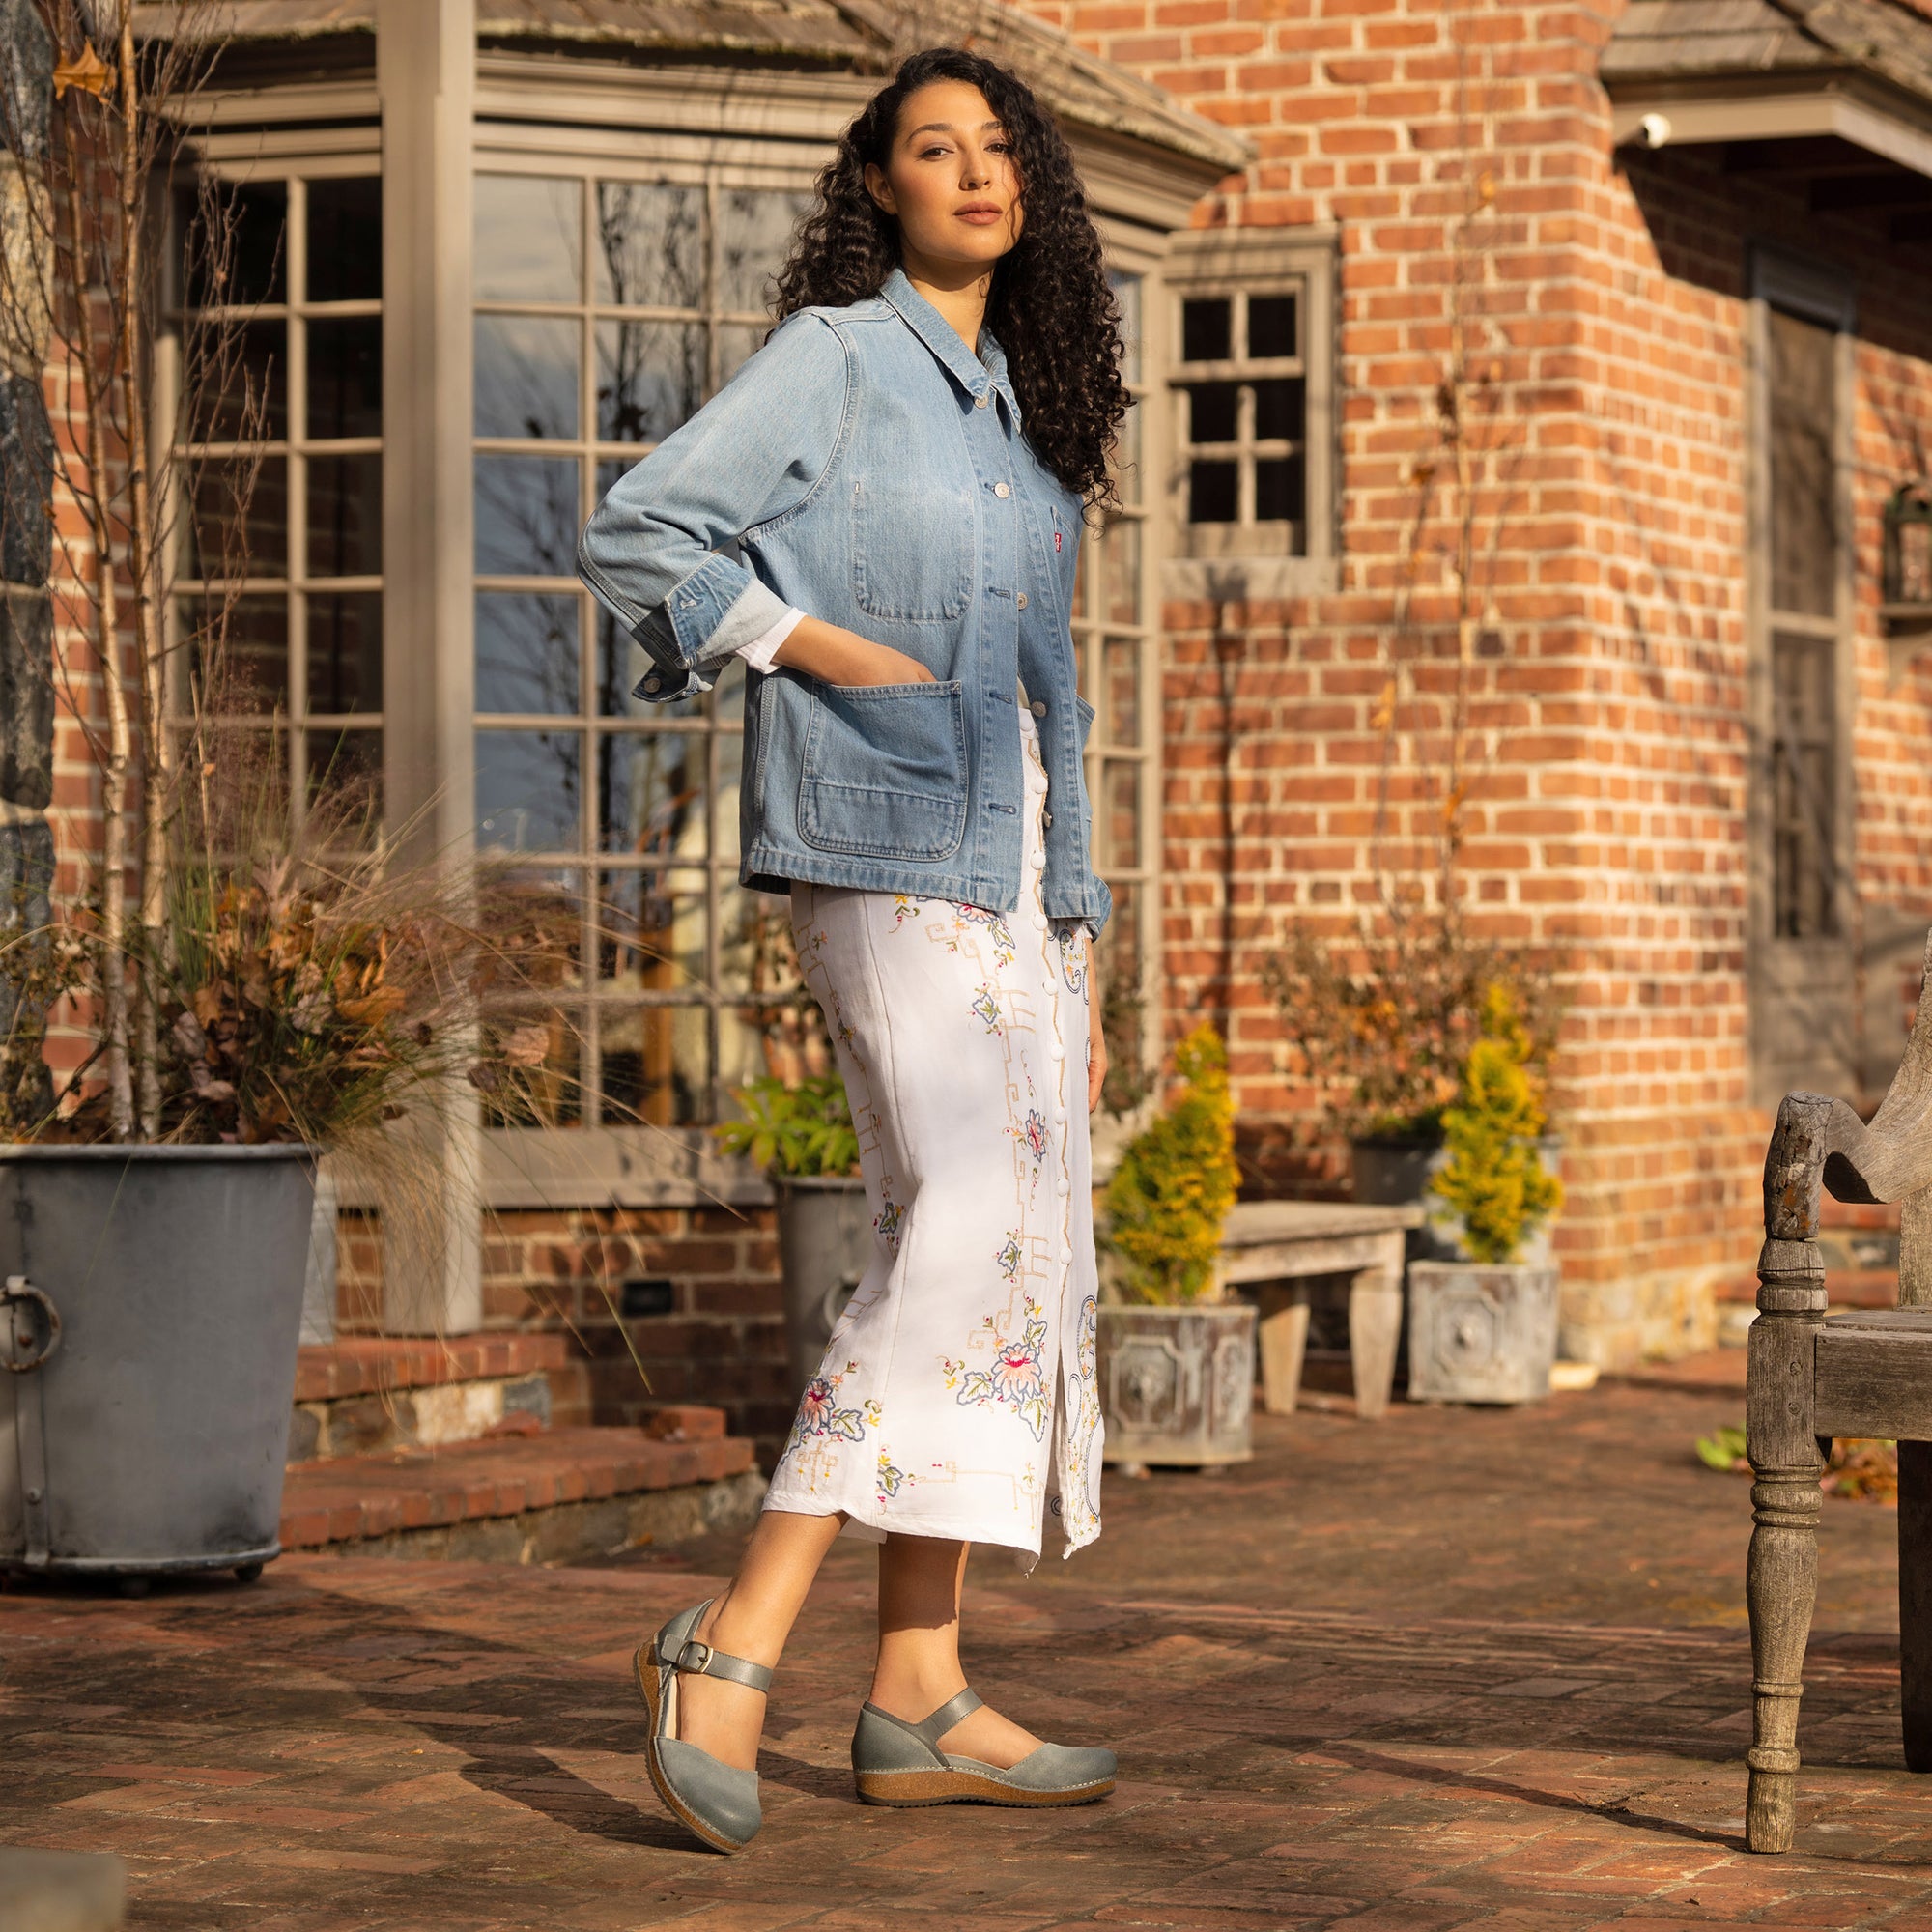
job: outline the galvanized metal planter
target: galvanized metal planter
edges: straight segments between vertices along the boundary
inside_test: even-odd
[[[1409,1265],[1408,1392],[1410,1400],[1489,1404],[1520,1404],[1547,1395],[1557,1344],[1559,1269],[1552,1265],[1515,1265],[1417,1262]]]
[[[818,1370],[833,1328],[870,1262],[875,1244],[862,1177],[776,1177],[778,1236],[785,1301],[788,1359],[794,1400]]]
[[[232,1567],[247,1577],[279,1552],[278,1520],[312,1212],[314,1151],[304,1147],[0,1147],[0,1568],[43,1572],[160,1573]]]
[[[1107,1463],[1196,1466],[1242,1462],[1251,1458],[1251,1420],[1256,1375],[1256,1308],[1251,1304],[1212,1303],[1189,1306],[1102,1306],[1098,1312],[1098,1372],[1105,1417]]]

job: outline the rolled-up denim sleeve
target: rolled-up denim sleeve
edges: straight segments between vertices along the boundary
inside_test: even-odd
[[[655,666],[639,694],[660,702],[707,687],[718,667],[782,619],[789,605],[760,580],[734,548],[739,537],[803,504],[821,481],[836,452],[849,402],[848,355],[839,334],[819,317],[802,313],[786,321],[711,402],[617,481],[596,510],[578,542],[578,568],[583,582],[631,633]]]

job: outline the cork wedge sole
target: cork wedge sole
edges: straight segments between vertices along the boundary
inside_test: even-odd
[[[1064,1807],[1096,1802],[1113,1792],[1116,1780],[1108,1778],[1082,1785],[1045,1791],[1029,1791],[992,1777],[958,1770],[855,1773],[858,1793],[863,1803],[893,1807],[927,1806],[954,1803],[974,1803],[1019,1808]]]
[[[725,1854],[735,1854],[746,1848],[743,1844],[723,1835],[697,1818],[679,1799],[665,1776],[656,1745],[660,1722],[659,1680],[655,1657],[655,1638],[647,1637],[633,1655],[636,1683],[650,1719],[645,1747],[647,1773],[657,1795],[675,1818],[709,1847]]]

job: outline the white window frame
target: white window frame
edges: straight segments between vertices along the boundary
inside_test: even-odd
[[[1339,490],[1336,319],[1338,230],[1326,227],[1191,230],[1175,235],[1166,269],[1170,354],[1167,369],[1172,553],[1162,577],[1165,593],[1175,599],[1228,601],[1318,594],[1337,587]],[[1277,522],[1196,525],[1187,521],[1187,384],[1210,379],[1245,383],[1279,375],[1300,375],[1305,384],[1303,544],[1299,553],[1289,552],[1291,525]],[[1258,365],[1247,358],[1199,365],[1181,363],[1181,305],[1191,298],[1294,294],[1300,302],[1301,355]],[[1244,416],[1238,444],[1251,459],[1255,438]]]

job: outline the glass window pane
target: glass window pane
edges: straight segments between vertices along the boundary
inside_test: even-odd
[[[479,298],[570,302],[582,299],[582,184],[575,180],[482,174],[474,181],[474,291]]]
[[[1304,469],[1301,456],[1296,454],[1286,458],[1259,460],[1256,464],[1256,515],[1258,521],[1301,522],[1305,512]]]
[[[1094,558],[1097,548],[1089,534],[1084,536],[1076,562],[1070,617],[1077,621],[1086,617],[1089,580],[1092,570],[1095,567]]]
[[[1107,865],[1123,869],[1136,869],[1141,866],[1140,769],[1138,762],[1108,760],[1103,767],[1102,791]]]
[[[1138,504],[1142,499],[1142,409],[1137,403],[1128,410],[1121,424],[1113,459],[1119,494],[1123,503]]]
[[[311,593],[307,600],[307,707],[311,712],[341,713],[382,709],[382,595],[378,591]]]
[[[478,731],[475,741],[476,805],[479,845],[505,851],[576,850],[579,843],[579,806],[582,750],[580,736],[574,732]]]
[[[663,323],[600,322],[596,327],[598,440],[640,444],[660,440],[695,413],[704,398],[705,369],[703,327]]]
[[[277,593],[183,599],[177,613],[194,680],[214,715],[266,712],[287,705],[289,694],[288,614],[286,594]],[[192,709],[193,693],[184,695],[185,708]]]
[[[581,328],[572,318],[480,315],[474,319],[474,432],[478,437],[565,440],[578,435]]]
[[[1834,331],[1778,310],[1769,316],[1772,608],[1829,617],[1835,610],[1838,573],[1836,337]]]
[[[287,459],[270,455],[256,465],[249,459],[211,459],[194,467],[188,485],[193,508],[188,523],[188,574],[203,578],[281,577],[286,573],[288,553]]]
[[[306,298],[311,302],[380,298],[382,292],[382,184],[379,175],[342,179],[311,179],[307,185],[307,236]]]
[[[1248,356],[1257,359],[1293,356],[1297,355],[1297,298],[1293,294],[1269,296],[1250,296],[1248,302]]]
[[[717,307],[722,311],[767,313],[768,284],[785,261],[796,223],[808,205],[808,197],[788,190],[731,188],[720,194],[721,232]]]
[[[477,594],[475,610],[475,706],[482,713],[535,713],[571,715],[579,709],[579,649],[580,599],[573,595],[485,592]]]
[[[1237,517],[1238,493],[1238,469],[1235,460],[1195,461],[1190,465],[1188,521],[1193,524],[1236,522]]]
[[[701,694],[657,705],[635,696],[635,688],[647,671],[648,660],[627,632],[608,611],[598,605],[596,646],[596,713],[603,717],[639,717],[664,721],[701,717],[705,700]]]
[[[523,1003],[492,1017],[486,1024],[482,1064],[487,1070],[483,1109],[485,1123],[496,1126],[570,1126],[582,1119],[582,1058],[584,1022],[582,1011],[568,1006]]]
[[[580,526],[578,464],[575,458],[533,458],[505,455],[480,455],[475,458],[475,538],[477,570],[483,574],[574,578],[576,542]]]
[[[379,575],[382,567],[382,453],[371,451],[343,456],[310,458],[307,470],[307,566],[310,577]]]
[[[190,380],[185,402],[185,433],[189,441],[278,440],[287,437],[286,324],[278,320],[237,324],[229,321],[198,320],[189,323],[185,358]]]
[[[1255,384],[1255,434],[1258,440],[1301,440],[1305,433],[1305,381],[1299,377],[1260,382]]]
[[[696,733],[607,734],[600,739],[597,808],[598,847],[607,853],[700,863],[707,857],[704,814],[705,739]]]
[[[599,987],[638,993],[701,988],[707,983],[706,946],[708,904],[704,872],[670,873],[627,871],[604,873],[599,907]]]
[[[599,1008],[600,1099],[607,1122],[638,1122],[664,1126],[689,1125],[711,1119],[709,1067],[710,1015],[704,1006],[646,1007],[616,1003]]]
[[[594,270],[594,296],[599,304],[696,309],[703,304],[702,285],[704,189],[696,185],[606,182],[597,184]]]
[[[716,740],[717,773],[713,818],[714,827],[713,843],[714,857],[734,864],[741,852],[740,824],[741,791],[744,742],[741,732],[720,733]],[[742,681],[734,688],[742,699]]]
[[[1103,646],[1104,700],[1101,706],[1108,744],[1132,748],[1141,744],[1141,645],[1136,639],[1108,639]]]
[[[334,731],[310,731],[306,734],[308,793],[311,800],[323,800],[345,816],[365,821],[365,829],[372,833],[381,817],[382,734],[377,728]]]
[[[1140,622],[1142,536],[1140,524],[1129,519],[1110,523],[1105,535],[1102,557],[1106,588],[1105,618],[1110,623],[1132,625]]]
[[[479,874],[478,923],[492,942],[479,969],[489,988],[558,990],[582,986],[583,911],[577,869],[569,867],[521,868],[493,864]]]
[[[252,306],[285,301],[287,294],[283,242],[286,223],[287,185],[279,181],[267,181],[241,185],[209,183],[205,200],[191,192],[184,197],[187,208],[185,289],[188,306]]]
[[[1121,373],[1123,381],[1135,385],[1142,380],[1143,283],[1140,275],[1110,270],[1109,280],[1120,309],[1123,355]]]
[[[382,435],[382,322],[378,316],[311,321],[307,327],[307,436],[314,440],[373,437]]]
[[[1189,411],[1189,440],[1197,444],[1234,442],[1237,436],[1238,385],[1233,383],[1213,383],[1188,385]]]
[[[1191,362],[1228,360],[1232,355],[1232,327],[1231,302],[1228,298],[1186,298],[1182,304],[1182,360]]]

